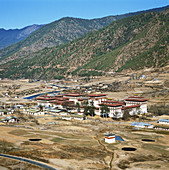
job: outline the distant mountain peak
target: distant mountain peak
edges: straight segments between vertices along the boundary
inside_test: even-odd
[[[1,30],[0,28],[0,49],[1,49],[16,43],[22,40],[32,33],[33,32],[42,27],[44,25],[39,25],[35,24],[33,25],[27,26],[23,28],[19,29],[18,28],[14,29],[9,29],[7,30],[2,28]]]

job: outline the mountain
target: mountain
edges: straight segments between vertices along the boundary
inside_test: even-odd
[[[115,21],[108,26],[98,31],[88,33],[88,34],[78,39],[56,47],[49,48],[45,48],[28,56],[11,61],[0,66],[0,77],[17,78],[25,77],[26,78],[39,78],[43,79],[60,78],[64,76],[71,75],[87,76],[92,75],[102,75],[106,71],[121,71],[127,69],[135,70],[152,67],[162,67],[169,64],[169,19],[169,8],[161,12],[152,12],[140,14],[136,16],[132,16]]]
[[[46,47],[52,47],[71,41],[80,37],[83,36],[89,32],[94,31],[96,31],[108,25],[114,21],[127,17],[140,14],[141,13],[145,13],[151,11],[161,11],[167,8],[168,7],[164,7],[162,8],[158,8],[145,11],[140,11],[138,12],[121,15],[114,16],[110,16],[102,18],[89,20],[76,18],[66,17],[46,25],[35,31],[31,34],[25,39],[15,44],[0,51],[0,61],[5,60],[2,62],[5,62],[18,58],[25,56],[42,49]]]
[[[2,28],[1,30],[0,28],[0,49],[1,49],[16,43],[24,39],[30,34],[43,26],[44,25],[30,25],[32,26],[28,26],[21,29],[12,29],[6,30]]]

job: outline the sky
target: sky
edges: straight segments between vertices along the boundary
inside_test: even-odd
[[[106,16],[123,14],[131,12],[135,12],[137,11],[150,9],[164,6],[169,5],[169,0],[0,0],[0,28],[9,29],[22,28],[29,25],[38,24],[47,24],[54,21],[67,16],[72,17],[89,19],[105,17]]]

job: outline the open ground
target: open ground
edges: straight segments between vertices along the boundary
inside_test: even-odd
[[[1,151],[5,145],[6,153],[29,158],[48,163],[57,168],[70,169],[134,169],[138,168],[143,169],[167,169],[169,166],[169,140],[168,142],[169,132],[164,132],[146,129],[140,130],[133,129],[125,122],[113,122],[109,120],[96,118],[92,120],[86,120],[85,122],[67,121],[55,120],[55,125],[44,125],[44,124],[33,126],[30,124],[20,128],[13,126],[9,127],[1,126],[0,136],[1,146]],[[116,134],[121,136],[125,141],[117,141],[113,144],[108,144],[104,142],[104,133],[110,131]],[[123,151],[122,147],[129,147],[136,148],[136,151]],[[156,142],[146,142],[141,140],[144,139],[152,139]],[[28,139],[42,139],[39,141],[31,141]]]

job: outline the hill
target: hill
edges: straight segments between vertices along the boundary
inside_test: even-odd
[[[96,32],[89,33],[85,36],[57,47],[50,48],[46,48],[38,52],[32,54],[24,58],[21,58],[1,65],[0,77],[19,78],[23,77],[28,78],[40,78],[45,79],[58,78],[72,74],[73,76],[77,75],[81,76],[96,75],[102,75],[106,71],[121,71],[125,69],[131,69],[135,70],[152,67],[162,67],[168,64],[169,58],[169,19],[169,8],[164,11],[156,13],[153,12],[141,14],[137,16],[133,16],[116,21],[104,28]]]
[[[0,49],[1,49],[16,43],[24,39],[33,32],[42,27],[44,25],[30,25],[32,26],[28,26],[21,29],[12,29],[6,30],[4,29],[0,29]]]
[[[4,49],[0,50],[0,61],[5,60],[2,62],[5,62],[18,58],[25,56],[42,49],[46,47],[51,47],[66,43],[66,42],[71,41],[80,37],[92,31],[96,31],[108,25],[114,21],[127,17],[151,11],[161,11],[167,8],[168,7],[161,7],[163,8],[158,8],[145,11],[141,11],[133,13],[123,14],[125,15],[110,16],[102,18],[89,20],[85,19],[74,18],[66,17],[46,25],[30,34],[27,38],[15,44]]]

